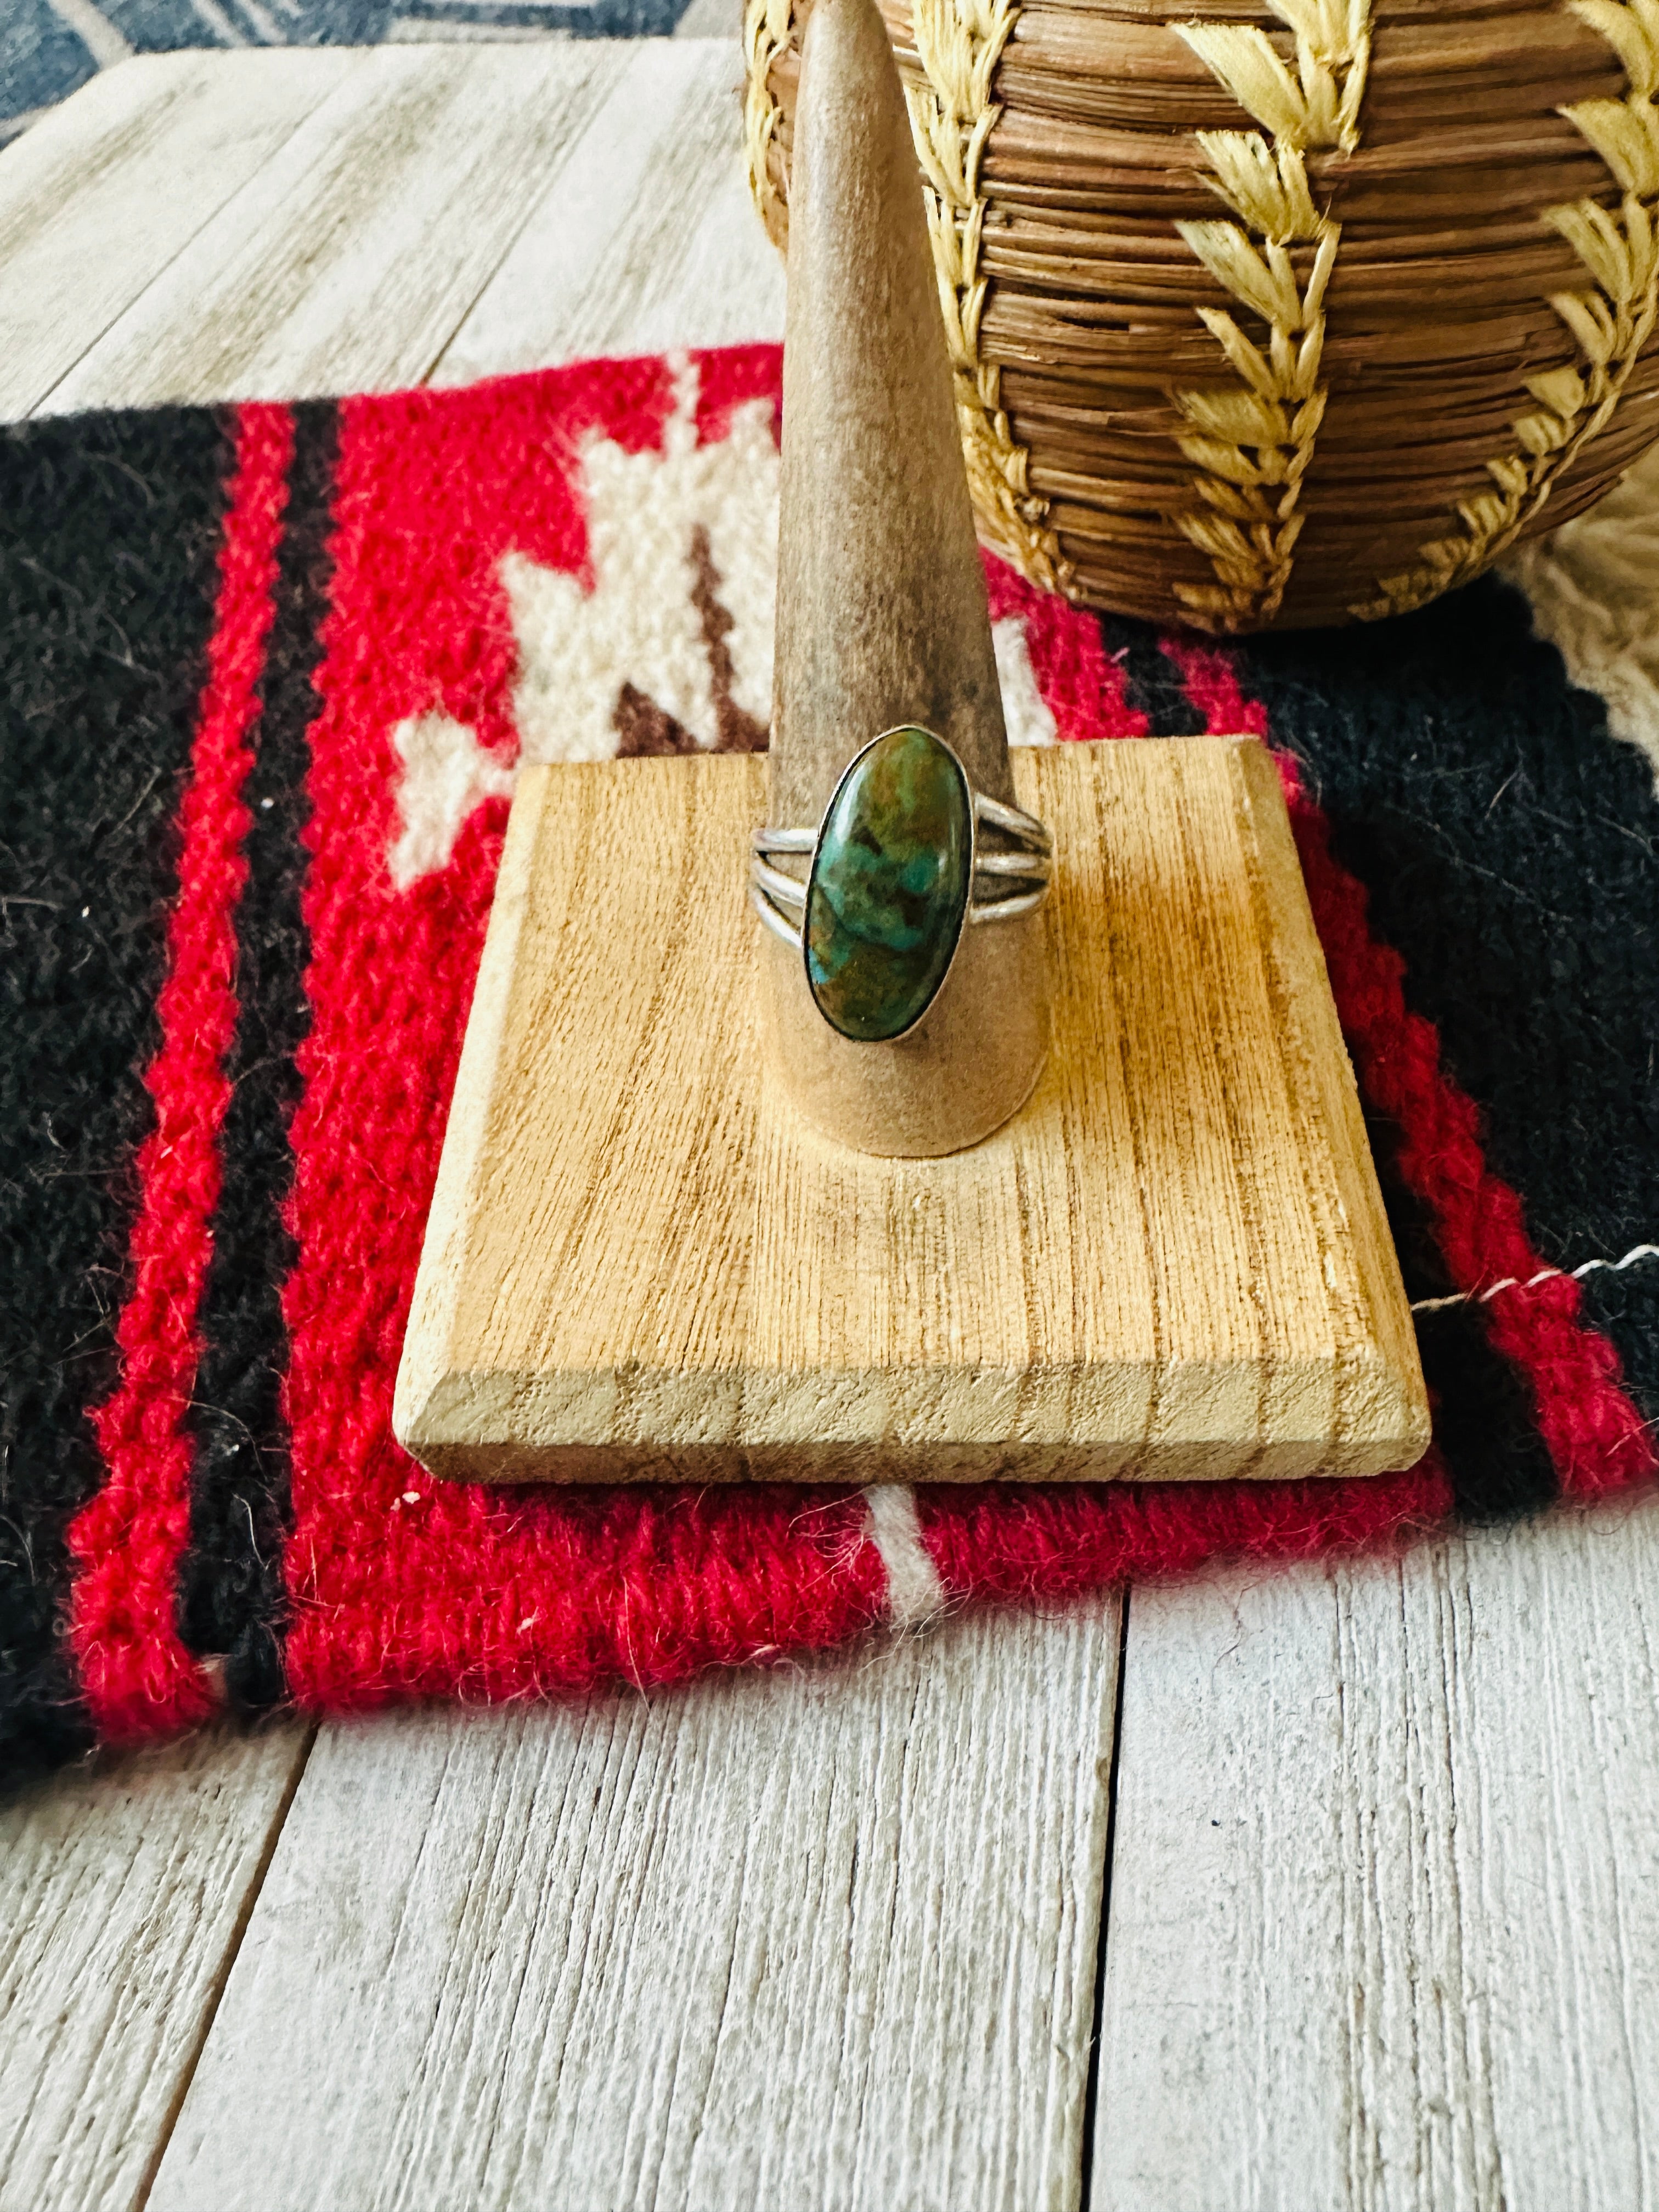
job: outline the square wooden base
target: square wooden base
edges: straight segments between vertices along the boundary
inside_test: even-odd
[[[764,811],[764,763],[748,757],[666,758],[525,769],[519,784],[398,1377],[394,1426],[403,1444],[434,1474],[483,1480],[1081,1480],[1370,1474],[1411,1464],[1427,1444],[1428,1413],[1414,1337],[1275,770],[1254,741],[1206,738],[1066,746],[1015,753],[1019,800],[1052,824],[1060,865],[1048,911],[1054,1030],[1048,1066],[1025,1109],[988,1142],[944,1160],[886,1161],[839,1148],[805,1126],[762,1071],[752,1017],[757,929],[744,898],[745,842]]]

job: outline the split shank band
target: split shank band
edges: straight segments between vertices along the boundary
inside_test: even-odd
[[[849,762],[817,827],[766,827],[755,833],[749,871],[750,898],[764,926],[802,957],[811,998],[830,1025],[853,1042],[889,1042],[906,1035],[921,1021],[945,982],[968,926],[1015,920],[1033,912],[1048,896],[1053,865],[1051,838],[1043,823],[1022,810],[975,790],[955,750],[933,732],[910,723],[872,738]],[[808,858],[804,878],[777,863]]]
[[[1036,909],[1048,897],[1052,870],[1052,837],[1043,822],[1023,810],[972,790],[971,803],[975,831],[971,891],[964,919],[971,925],[1014,919]],[[761,921],[775,934],[799,951],[802,943],[801,924],[811,876],[799,879],[770,864],[775,858],[817,854],[828,809],[817,827],[763,828],[754,832],[750,870],[750,901]],[[1010,850],[983,850],[978,833],[982,828],[1001,832],[1009,842]]]

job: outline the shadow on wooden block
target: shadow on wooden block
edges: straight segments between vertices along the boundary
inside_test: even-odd
[[[764,811],[764,762],[745,757],[672,758],[526,769],[519,784],[398,1376],[394,1425],[401,1443],[436,1475],[485,1480],[1033,1480],[1364,1474],[1410,1465],[1427,1445],[1429,1416],[1413,1334],[1275,769],[1255,741],[1205,738],[1065,746],[1015,754],[1018,799],[1053,827],[1060,864],[1048,913],[1054,1033],[1049,1060],[1026,1107],[988,1141],[945,1159],[888,1161],[843,1150],[813,1132],[762,1073],[753,1015],[757,930],[744,902],[746,840]]]

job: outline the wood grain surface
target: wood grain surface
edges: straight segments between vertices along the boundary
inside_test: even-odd
[[[530,211],[524,179],[545,170],[621,73],[624,49],[586,40],[565,49],[553,44],[443,52],[394,45],[373,51],[276,150],[256,179],[229,201],[52,392],[54,411],[111,404],[142,378],[147,398],[169,401],[295,396],[419,383],[491,277]]]
[[[1023,749],[1014,756],[1018,800],[1052,825],[1059,861],[1046,921],[1054,1030],[1046,1069],[1020,1115],[972,1151],[927,1163],[879,1159],[820,1139],[763,1069],[753,1000],[758,932],[744,895],[747,835],[763,812],[763,763],[729,756],[532,768],[520,780],[399,1375],[394,1428],[432,1472],[463,1479],[1036,1480],[1369,1474],[1413,1463],[1427,1443],[1428,1414],[1413,1334],[1274,769],[1251,739]]]
[[[64,375],[197,240],[218,211],[255,180],[303,120],[364,68],[364,56],[350,50],[322,49],[261,55],[141,57],[100,73],[82,92],[8,147],[0,166],[0,267],[4,270],[3,344],[0,346],[0,419],[15,419],[43,408]]]
[[[743,64],[736,43],[725,39],[677,43],[645,40],[619,50],[625,58],[602,105],[562,149],[515,243],[436,362],[432,380],[445,386],[583,357],[781,338],[784,317],[784,270],[754,217],[736,148]]]
[[[406,2205],[619,2212],[672,2206],[927,2209],[1076,2205],[1089,2054],[1116,1650],[1115,1599],[1071,1607],[1062,1619],[978,1617],[875,1648],[861,1662],[730,1675],[690,1695],[595,1700],[584,1709],[410,1716],[324,1731],[301,1785],[150,2198],[149,2212],[375,2212]]]
[[[881,731],[917,723],[951,744],[975,792],[1006,804],[1013,791],[983,568],[979,556],[928,234],[904,96],[876,0],[819,0],[805,37],[796,132],[795,210],[789,241],[778,538],[775,674],[765,820],[777,829],[817,823],[854,755]],[[842,1036],[819,1014],[798,951],[769,932],[752,974],[765,1066],[802,1115],[832,1140],[872,1154],[918,1158],[954,1154],[998,1130],[1032,1093],[1048,1044],[1048,977],[1041,923],[1030,915],[964,931],[944,985],[906,1036],[872,1042]]]
[[[1322,2207],[1322,2212],[1590,2212],[1659,2204],[1653,2085],[1659,2060],[1659,1871],[1651,1814],[1659,1788],[1659,1692],[1654,1592],[1659,1586],[1659,1504],[1643,1504],[1425,1546],[1401,1560],[1263,1576],[1234,1570],[1133,1596],[1127,1630],[1094,2172],[1095,2203],[1120,2212]]]
[[[293,1722],[248,1738],[216,1730],[160,1751],[99,1760],[0,1808],[0,2212],[76,2212],[79,2207],[123,2207],[142,2203],[310,1746],[310,1729]]]
[[[565,2175],[614,2170],[663,2212],[744,2212],[755,2203],[1145,2212],[1655,2212],[1656,1913],[1651,1890],[1658,1579],[1651,1506],[1446,1544],[1407,1562],[1231,1573],[1132,1600],[1096,2130],[1085,2149],[1073,2068],[1089,1951],[1082,1861],[1101,1881],[1115,1608],[960,1623],[939,1698],[927,1700],[934,1638],[887,1651],[933,1732],[920,1759],[899,1690],[878,1710],[864,1692],[868,1656],[811,1679],[842,1720],[803,1731],[793,1674],[696,1688],[631,1716],[665,1751],[628,1825],[590,1749],[580,1795],[559,1796],[551,1738],[579,1726],[568,1713],[422,1714],[320,1730],[295,1843],[250,1925],[286,2009],[256,2006],[243,1925],[291,1775],[279,1740],[222,1736],[35,1790],[0,1826],[0,2204],[6,2212],[134,2212],[150,2201],[267,2208],[351,2149],[349,2110],[410,2212],[557,2206]],[[737,155],[738,47],[629,47],[593,118],[520,179],[526,222],[441,345],[445,381],[614,349],[781,336],[777,258],[746,222]],[[4,407],[26,411],[124,318],[174,257],[210,287],[240,242],[210,218],[234,192],[264,222],[289,188],[255,143],[283,71],[316,66],[319,105],[357,57],[179,55],[121,65],[0,155]],[[881,1808],[837,1846],[864,1933],[853,1948],[844,1902],[799,1911],[816,1867],[750,1844],[757,1789],[743,1744],[769,1741],[770,1789]],[[317,347],[339,390],[418,380],[428,364],[387,343],[405,234],[382,205],[369,265],[387,327]],[[112,405],[158,398],[178,370],[191,286],[179,286],[155,368],[137,346],[82,388]],[[707,1947],[684,2063],[708,2127],[675,2108],[663,1959]],[[653,1838],[698,1790],[699,1820],[731,1843],[696,1860],[704,1887],[652,1887]],[[569,1956],[561,2026],[503,2003],[501,1977],[558,1937]],[[245,351],[220,340],[234,387],[280,395],[285,362],[253,291],[244,301]],[[1024,1918],[964,1942],[957,1899],[1000,1912],[1007,1867]],[[1004,1804],[981,1745],[1015,1763],[1028,1730],[1049,1747]],[[437,198],[422,252],[479,269]],[[960,1765],[998,1812],[932,1809]],[[357,135],[345,189],[373,214],[374,141]],[[521,1770],[542,1818],[509,1829],[501,1809]],[[312,2190],[305,2207],[374,2204],[382,2180],[361,2168],[362,2197]],[[1020,1978],[1052,1990],[1050,2059]],[[758,1715],[763,1690],[786,1700],[787,1754]],[[682,193],[648,190],[653,164],[684,156]],[[1075,1725],[1052,1723],[1054,1681],[1074,1685]],[[1030,1932],[1058,1900],[1076,1915],[1062,1937]],[[319,1854],[331,1878],[314,1911],[300,1876]],[[148,2192],[193,2074],[178,2152]],[[871,1972],[882,1945],[905,1947],[903,1972]],[[423,1808],[443,1802],[442,1839],[426,1848]],[[469,1791],[478,1852],[454,1841]],[[717,1927],[744,1930],[723,1978]],[[380,1976],[406,2001],[376,2010]]]

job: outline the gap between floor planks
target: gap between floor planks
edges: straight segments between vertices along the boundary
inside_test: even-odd
[[[1107,1597],[1048,1618],[1029,1612],[963,1615],[927,1637],[884,1639],[855,1657],[719,1677],[689,1692],[481,1713],[406,1714],[322,1730],[157,2177],[150,2209],[446,2206],[609,2212],[644,2206],[1068,2207],[1076,2204],[1095,1974],[1118,1605]]]
[[[1652,2080],[1659,1965],[1644,1822],[1656,1788],[1652,1508],[1430,1547],[1407,1562],[1268,1574],[1237,1569],[1172,1591],[1137,1593],[1127,1650],[1119,1810],[1093,2162],[1096,2200],[1121,2212],[1256,2205],[1571,2207],[1659,2203],[1644,2081]],[[205,1923],[221,1932],[250,1908],[273,1822],[233,1772],[241,1752],[215,1739],[158,1758],[230,1761],[210,1803],[230,1797],[221,1832],[181,1780],[186,1871],[226,1852],[250,1874],[217,1879]],[[192,1942],[184,1905],[133,1954],[103,1952],[92,1987],[144,1966],[187,2061],[234,1942]],[[560,356],[557,295],[526,301],[525,315],[547,317],[514,356],[514,318],[483,267],[473,306],[430,362],[388,365],[388,380],[412,381],[430,364],[445,381]],[[57,2164],[53,2203],[124,2203],[111,2091],[64,2100],[50,2065],[36,2083],[33,2143],[82,2129],[82,2165]],[[362,384],[328,333],[294,341],[251,300],[240,390],[282,392],[307,370]],[[143,1835],[120,1826],[106,1784],[76,1799],[73,1778],[31,1798],[27,1817],[78,1824],[93,1885],[143,1856]],[[78,405],[220,393],[157,389],[104,295],[88,314],[111,349],[68,393]],[[556,179],[495,265],[498,275],[581,264],[581,250],[550,220]],[[663,299],[661,316],[686,313],[681,337],[766,337],[776,324],[743,328],[741,288],[714,303]],[[221,2059],[204,2051],[240,2110],[258,2101],[270,2052],[248,2050],[239,2077]],[[598,273],[565,302],[579,331],[611,313]],[[70,2005],[46,2020],[62,2054],[71,2020],[93,2052],[95,2012]],[[115,1915],[156,1893],[129,1877],[98,1892]],[[92,285],[127,248],[117,224],[104,260],[82,258],[76,283]],[[137,2013],[116,2011],[109,2032],[142,2069]],[[32,132],[0,161],[0,223],[15,217],[7,187]],[[79,98],[113,98],[126,69],[171,64],[124,64]],[[76,1989],[64,1948],[40,1978]],[[109,2185],[73,2195],[70,2172],[116,2177]],[[410,281],[428,283],[417,240],[411,240]],[[471,349],[469,331],[485,331],[499,358]],[[43,324],[73,313],[53,296]]]
[[[591,355],[781,336],[782,269],[745,204],[738,153],[740,51],[727,41],[590,41],[523,48],[374,49],[306,106],[286,82],[282,131],[266,120],[262,91],[247,135],[279,140],[232,193],[205,188],[206,219],[163,258],[142,213],[106,225],[105,254],[149,270],[112,319],[102,297],[91,340],[9,411],[64,413],[93,407],[300,396],[465,380]],[[76,311],[52,292],[39,319],[57,331]],[[23,276],[42,290],[52,263],[42,251]],[[117,283],[98,264],[86,281],[107,294]],[[178,57],[200,65],[226,58]]]
[[[113,240],[148,274],[115,313],[107,272],[92,342],[30,396],[35,411],[411,383],[435,368],[448,381],[598,350],[777,335],[781,275],[739,197],[736,47],[585,46],[524,55],[356,56],[331,84],[314,77],[267,128],[263,162],[228,193],[204,191],[189,236]],[[811,2001],[774,1987],[775,2039],[805,2039],[798,2080],[774,2064],[772,2127],[751,2124],[746,2064],[713,2077],[691,2137],[665,2134],[656,2153],[666,2203],[714,2170],[811,2159],[825,2113],[841,2146],[823,2201],[890,2201],[922,2202],[901,2172],[907,2158],[956,2175],[952,2201],[1075,2203],[1097,1944],[1103,1797],[1116,1607],[1109,1600],[1053,1623],[1009,1614],[816,1672],[814,1711],[840,1733],[823,1769],[851,1887],[863,1868],[856,1958],[814,1921]],[[141,2039],[120,2010],[78,2009],[73,2063],[48,2020],[33,2037],[33,2085],[12,2172],[50,2172],[56,2202],[118,2204],[188,2197],[205,2159],[217,2201],[275,2205],[265,2162],[249,2162],[240,2118],[264,2105],[284,2135],[309,2094],[236,2036],[256,1960],[313,1978],[319,1963],[306,1945],[283,1952],[284,1913],[258,1893],[294,1790],[307,1833],[357,1868],[361,1838],[339,1807],[395,1744],[394,1816],[426,1777],[444,1817],[407,1840],[440,1853],[459,1810],[441,1787],[463,1729],[469,1754],[491,1762],[539,1730],[545,1757],[568,1760],[564,1802],[581,1805],[580,1761],[609,1755],[582,1718],[561,1711],[495,1717],[409,1715],[379,1734],[325,1727],[323,1767],[305,1767],[308,1737],[280,1730],[258,1741],[258,1787],[243,1771],[249,1747],[210,1738],[143,1764],[142,1791],[94,1784],[76,1810],[83,1852],[62,1865],[64,1942],[102,1924],[115,1982],[156,1990]],[[798,1682],[760,1676],[734,1692],[715,1684],[657,1707],[691,1735],[737,1700],[751,1735],[771,1729],[769,1771],[784,1792],[800,1740]],[[854,2058],[836,2105],[812,2049],[818,1988],[839,1972],[846,1984],[842,2046]],[[553,145],[545,88],[558,79],[568,148],[553,179],[518,219],[495,183],[503,166],[516,184]],[[1058,1680],[1082,1691],[1042,1777],[1020,1763],[1034,1711]],[[950,2093],[939,2062],[951,2037],[999,2074],[997,2096]],[[882,1851],[927,1869],[921,1893],[875,1911]],[[410,148],[439,127],[459,167],[410,178]],[[797,1887],[761,1875],[746,1892],[761,1917],[793,1912]],[[934,1723],[913,1761],[897,1706],[907,1695],[927,1705]],[[942,1955],[932,1948],[961,1899],[974,1901],[975,1929]],[[64,1960],[36,1959],[31,1989],[50,2013]],[[626,1952],[672,1937],[678,1905],[669,1899]],[[604,2066],[591,2009],[569,2014],[586,2066]],[[969,1754],[990,1714],[1007,1738],[988,1771]],[[966,1778],[1002,1793],[1003,1829],[993,1835]],[[26,1817],[48,1823],[77,1784],[39,1792]],[[1012,1954],[1026,1960],[1011,2043],[1005,1970]],[[653,147],[675,146],[677,191],[653,184]],[[547,2148],[530,2132],[495,2201],[515,2202],[514,2173]],[[646,1708],[617,1708],[608,1725],[637,1733],[653,1724]],[[94,2123],[69,2131],[79,2163],[64,2164],[64,2101]],[[864,2106],[880,2093],[899,2124],[865,2127]],[[346,1929],[334,1954],[349,1997],[356,1957]],[[647,2024],[657,1972],[643,1970],[634,2012]],[[945,1877],[927,1854],[945,1838],[962,1863]],[[218,110],[198,159],[216,158],[228,118]],[[886,2008],[866,2002],[865,1977],[889,1977]],[[181,2104],[191,2129],[185,2149],[167,2153]],[[884,1741],[899,1795],[878,1796]],[[426,1966],[418,1920],[400,1958]],[[201,2123],[221,2110],[238,2122],[228,2139]],[[693,1966],[687,1990],[703,2002],[714,1984]],[[225,2076],[251,2064],[259,2079],[231,2092]],[[465,2166],[474,2137],[463,2125],[451,2149]],[[332,2023],[342,2050],[357,2047],[350,2021]],[[1029,2096],[1030,2074],[1048,2069],[1048,2094]],[[728,2041],[746,2031],[722,1998]],[[424,2202],[420,2163],[402,2179]],[[155,160],[141,133],[128,158]],[[1055,1824],[1070,1809],[1069,1856]]]
[[[335,49],[269,55],[143,57],[105,71],[7,149],[0,161],[0,263],[6,275],[6,344],[0,355],[0,419],[18,419],[39,410],[64,376],[329,94],[363,67],[362,55]]]
[[[1652,1837],[1659,1787],[1659,1501],[1649,1497],[1419,1546],[1400,1559],[1224,1571],[1133,1592],[1126,1648],[1092,2168],[1095,2201],[1115,2212],[1217,2212],[1217,2208],[1364,2208],[1364,2212],[1651,2212],[1659,2201],[1659,1863]]]
[[[15,2212],[137,2206],[143,2201],[196,2063],[312,1742],[312,1727],[293,1721],[251,1735],[220,1729],[145,1753],[100,1757],[0,1807],[0,1856],[7,1908],[0,1920],[0,2007],[4,2055],[0,2071],[0,2208]]]

